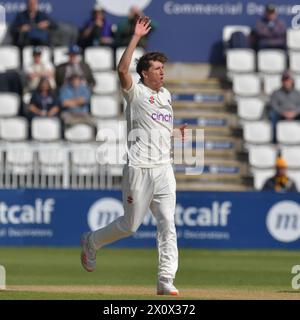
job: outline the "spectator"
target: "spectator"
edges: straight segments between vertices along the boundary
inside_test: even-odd
[[[120,47],[121,46],[128,46],[135,29],[136,22],[138,18],[144,16],[144,14],[140,9],[138,6],[132,6],[130,9],[127,19],[118,24],[117,28],[116,41],[116,46]],[[155,25],[152,20],[151,24],[151,28],[150,33],[140,39],[138,46],[144,48],[144,49],[147,47],[149,36],[154,29]]]
[[[68,62],[66,62],[56,67],[56,83],[58,88],[62,87],[63,85],[67,83],[71,75],[75,73],[79,75],[83,82],[87,84],[92,89],[95,84],[95,80],[93,76],[92,72],[88,64],[80,60],[80,56],[81,52],[80,47],[76,45],[71,45],[68,52],[69,58]]]
[[[113,39],[112,24],[108,21],[102,8],[99,4],[95,4],[95,5],[91,13],[91,17],[84,25],[80,33],[79,41],[79,45],[83,48],[90,46],[109,45],[113,45]]]
[[[33,50],[33,60],[32,64],[25,68],[25,72],[28,83],[29,90],[33,90],[36,89],[42,77],[43,78],[48,78],[52,88],[55,88],[54,71],[54,66],[50,63],[52,62],[43,62],[42,59],[42,51],[40,47],[34,47]]]
[[[81,81],[81,75],[77,73],[73,73],[70,77],[68,82],[61,88],[60,93],[60,98],[63,112],[61,116],[66,126],[70,126],[77,123],[81,123],[94,124],[91,117],[89,113],[89,104],[90,100],[91,92],[88,86]]]
[[[256,23],[255,33],[256,39],[256,43],[257,49],[275,48],[280,49],[286,49],[286,25],[284,21],[278,17],[275,6],[271,4],[268,4],[265,9],[265,13],[263,17],[259,18]]]
[[[56,24],[47,14],[42,12],[38,10],[38,0],[27,0],[27,9],[17,14],[16,18],[12,24],[11,31],[13,39],[13,43],[19,47],[23,47],[27,45],[50,45],[49,34],[50,28],[55,28]]]
[[[287,70],[282,75],[282,85],[280,89],[274,91],[271,96],[269,104],[270,104],[270,111],[269,116],[272,123],[273,129],[273,138],[276,143],[276,125],[279,120],[300,120],[300,92],[294,88],[294,81],[291,75]]]
[[[31,100],[28,107],[28,116],[31,118],[38,116],[50,117],[58,115],[60,110],[58,98],[52,89],[50,82],[48,78],[41,78],[37,88],[33,93]]]
[[[265,191],[287,192],[297,192],[297,189],[295,183],[288,177],[286,172],[287,170],[287,164],[285,160],[280,156],[279,156],[276,161],[276,174],[272,177],[267,180],[264,185],[262,190]]]

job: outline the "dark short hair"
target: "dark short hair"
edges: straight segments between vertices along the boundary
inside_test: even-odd
[[[142,82],[143,80],[142,70],[143,71],[147,71],[151,66],[150,61],[158,61],[162,63],[166,63],[168,59],[165,54],[164,54],[160,52],[150,52],[143,55],[143,56],[136,60],[136,70],[139,75],[140,75]]]

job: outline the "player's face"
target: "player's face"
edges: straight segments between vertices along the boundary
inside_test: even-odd
[[[151,66],[150,67],[147,71],[144,72],[144,81],[146,85],[147,85],[151,88],[158,91],[163,85],[164,79],[164,64],[159,61],[150,61]]]

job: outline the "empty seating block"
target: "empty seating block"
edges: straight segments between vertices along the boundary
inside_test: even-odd
[[[32,138],[39,141],[44,141],[46,142],[58,140],[61,138],[61,123],[59,119],[57,118],[39,117],[37,117],[32,120],[31,126]]]
[[[258,52],[257,57],[258,71],[264,73],[282,73],[286,68],[287,67],[286,54],[283,50],[271,49],[263,49]]]
[[[258,75],[256,74],[235,74],[233,77],[233,90],[234,94],[241,96],[256,96],[260,94],[261,90],[261,81]]]
[[[253,145],[248,148],[249,152],[249,162],[251,166],[258,168],[272,168],[274,167],[277,155],[277,151],[275,147],[271,145]]]
[[[72,142],[86,142],[95,141],[94,130],[90,125],[84,124],[76,124],[69,128],[65,129],[65,139]]]
[[[265,102],[260,99],[256,97],[238,97],[237,100],[238,115],[241,119],[246,120],[258,120],[262,118],[264,110],[265,104]]]
[[[299,144],[300,142],[300,122],[298,121],[289,121],[285,120],[283,121],[279,121],[276,126],[277,136],[278,143],[287,144]]]
[[[113,69],[114,65],[114,60],[113,49],[109,47],[87,47],[85,51],[84,56],[85,62],[88,63],[92,70],[95,71],[109,70]]]
[[[22,141],[27,139],[28,137],[28,122],[26,118],[20,117],[14,117],[12,118],[8,118],[1,120],[0,133],[1,140],[2,139],[8,141]]]
[[[99,73],[94,73],[95,81],[96,81],[96,85],[93,89],[95,94],[113,94],[117,92],[118,88],[118,81],[117,74],[114,72],[97,72]]]
[[[19,69],[21,64],[20,63],[20,57],[19,48],[15,46],[1,46],[0,49],[0,72],[4,72],[8,70],[15,69]]]
[[[8,93],[0,93],[0,118],[3,117],[13,117],[18,115],[20,104],[20,99],[19,95],[15,93],[11,93],[7,92]]]
[[[227,71],[230,72],[254,72],[256,67],[256,63],[255,58],[256,55],[254,50],[250,49],[228,49],[226,53],[226,61]]]
[[[299,29],[295,29],[289,28],[287,31],[287,46],[289,50],[300,50],[300,31]]]
[[[91,98],[91,114],[96,117],[101,118],[110,117],[114,117],[118,116],[119,112],[119,101],[117,97],[108,95],[104,96],[93,95]]]

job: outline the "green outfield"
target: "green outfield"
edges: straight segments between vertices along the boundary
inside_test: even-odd
[[[103,249],[98,252],[97,261],[97,270],[92,273],[88,273],[83,270],[79,261],[80,248],[67,248],[63,249],[51,248],[6,248],[0,247],[0,264],[6,268],[7,276],[7,291],[0,291],[0,300],[9,299],[129,299],[166,299],[166,297],[156,297],[155,291],[157,260],[156,250],[144,249]],[[180,249],[180,264],[176,284],[182,294],[177,299],[300,299],[300,289],[296,290],[292,289],[291,283],[293,276],[291,270],[294,265],[300,265],[300,251],[270,251],[209,250]]]

